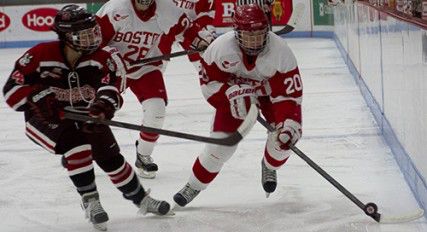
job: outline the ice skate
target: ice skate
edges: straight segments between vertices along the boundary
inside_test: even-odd
[[[151,189],[148,189],[145,196],[141,202],[138,206],[140,208],[139,213],[143,213],[141,214],[145,215],[148,213],[152,213],[158,215],[174,215],[174,214],[170,209],[170,205],[169,203],[165,201],[157,200],[149,196],[150,190]]]
[[[200,190],[198,190],[191,188],[190,184],[188,182],[179,192],[175,194],[173,198],[176,204],[182,207],[186,206],[189,203],[200,193]]]
[[[99,200],[99,196],[98,192],[94,191],[96,192],[92,192],[84,194],[83,193],[82,200],[82,207],[84,211],[85,209],[85,217],[88,218],[95,228],[102,231],[106,231],[107,229],[107,225],[106,223],[109,219],[107,214],[103,208]]]
[[[138,153],[138,151],[137,150],[135,165],[138,170],[139,176],[143,178],[150,179],[151,179],[155,178],[158,168],[157,164],[154,163],[152,157],[149,155],[143,155]],[[136,141],[136,148],[138,145],[138,141]]]
[[[277,177],[276,170],[272,170],[267,168],[264,162],[264,160],[263,159],[261,163],[262,169],[262,177],[261,181],[263,188],[264,189],[266,193],[266,197],[268,198],[270,194],[271,193],[275,191],[277,184]]]

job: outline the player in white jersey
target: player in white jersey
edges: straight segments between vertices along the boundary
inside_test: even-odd
[[[215,38],[215,28],[213,25],[215,14],[215,7],[214,0],[173,0],[177,7],[181,8],[192,21],[194,23],[198,24],[202,28],[206,29],[206,33],[211,33]],[[200,75],[200,70],[201,66],[200,62],[201,58],[199,53],[195,53],[187,55],[189,59]],[[192,49],[187,45],[186,47],[182,40],[184,38],[180,38],[180,42],[181,46],[185,49]]]
[[[125,63],[127,78],[125,82],[141,103],[143,112],[142,126],[159,128],[163,126],[167,101],[167,95],[162,73],[162,60],[142,65],[130,63],[146,58],[170,53],[173,43],[179,35],[183,36],[185,46],[196,48],[207,46],[213,38],[209,34],[202,30],[198,24],[193,23],[172,1],[160,0],[116,0],[107,2],[97,13],[103,37],[103,44],[116,47]],[[154,147],[160,135],[152,133],[141,132],[140,137],[136,142],[137,153],[136,166],[140,171],[141,177],[154,178],[158,168],[151,157]]]
[[[216,110],[211,129],[211,136],[219,138],[224,137],[234,132],[242,122],[246,115],[250,104],[257,103],[267,122],[275,127],[275,131],[269,133],[261,163],[262,171],[262,185],[267,194],[275,191],[277,183],[276,171],[285,163],[290,154],[289,146],[295,144],[302,135],[301,121],[302,84],[297,63],[291,50],[283,39],[268,30],[268,21],[263,11],[258,5],[251,4],[238,6],[233,17],[234,31],[226,33],[214,40],[202,56],[203,79],[201,85],[202,91],[206,99]],[[187,184],[179,192],[174,195],[174,202],[183,207],[191,201],[214,180],[224,164],[236,150],[237,146],[224,146],[208,144],[198,157],[193,165],[192,173]]]

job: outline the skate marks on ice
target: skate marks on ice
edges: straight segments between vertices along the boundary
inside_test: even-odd
[[[178,231],[265,231],[290,231],[294,232],[321,231],[324,229],[329,232],[343,232],[342,228],[350,227],[350,224],[360,221],[362,223],[370,223],[368,219],[355,210],[349,210],[333,202],[311,201],[300,198],[300,189],[288,186],[280,188],[281,196],[276,195],[272,195],[270,199],[261,201],[259,200],[255,203],[249,203],[240,202],[236,204],[231,203],[225,204],[199,207],[195,206],[190,206],[177,210],[176,218],[174,227]],[[196,228],[190,229],[190,226],[196,226]]]
[[[193,204],[183,208],[178,208],[176,212],[174,228],[179,228],[179,231],[285,231],[283,230],[295,232],[319,231],[323,228],[338,228],[335,230],[328,230],[328,232],[344,232],[341,229],[352,223],[360,221],[366,224],[371,221],[358,211],[345,204],[336,204],[336,202],[324,201],[318,198],[307,199],[308,195],[302,192],[301,187],[287,186],[279,186],[275,193],[273,193],[269,199],[265,199],[262,195],[249,197],[250,200],[239,200],[242,196],[230,195],[228,200],[218,198],[218,202],[223,202],[227,201],[227,203],[220,203],[206,202],[203,195]],[[211,192],[201,193],[204,194],[216,194]],[[197,225],[197,228],[192,228],[191,225]],[[222,198],[225,196],[217,196]]]

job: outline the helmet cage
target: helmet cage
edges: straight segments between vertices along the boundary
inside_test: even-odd
[[[71,46],[74,50],[79,51],[86,53],[86,54],[91,53],[98,49],[101,44],[102,40],[101,30],[99,25],[95,25],[94,27],[66,33],[65,34],[66,43]]]
[[[268,40],[268,32],[269,30],[267,26],[266,28],[257,30],[244,30],[236,29],[235,32],[235,36],[239,45],[240,48],[248,55],[253,56],[257,55],[261,52],[263,51],[267,44]]]
[[[91,53],[98,49],[102,41],[102,37],[100,27],[97,22],[95,16],[82,7],[75,5],[71,4],[64,7],[58,12],[55,18],[53,29],[58,35],[59,39],[72,48],[77,51],[85,53]]]
[[[268,20],[263,10],[256,4],[250,4],[246,5],[242,5],[237,7],[234,13],[233,18],[233,25],[236,39],[239,46],[246,54],[252,56],[257,55],[264,50],[268,42],[268,38],[269,28]]]

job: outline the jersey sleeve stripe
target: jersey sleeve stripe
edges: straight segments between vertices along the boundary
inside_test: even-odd
[[[12,108],[15,110],[17,110],[27,102],[27,100],[26,98],[28,95],[32,90],[33,89],[29,86],[14,86],[13,88],[8,91],[5,95],[5,99],[7,104]]]

